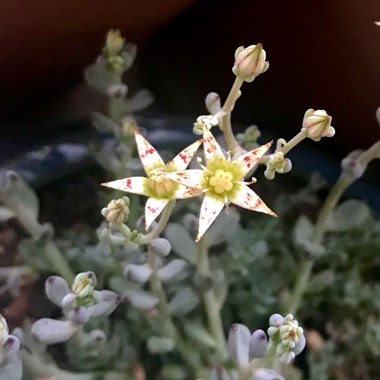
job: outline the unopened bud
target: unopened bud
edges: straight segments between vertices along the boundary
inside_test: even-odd
[[[319,141],[323,137],[331,137],[335,135],[335,129],[331,125],[332,117],[327,114],[325,110],[318,110],[310,109],[305,112],[302,126],[302,130],[305,132],[307,137],[315,141]]]
[[[193,131],[194,134],[199,135],[203,135],[204,128],[206,128],[210,129],[214,126],[218,125],[218,119],[212,115],[203,115],[199,116],[194,124]]]
[[[80,273],[75,277],[74,282],[72,286],[72,290],[75,295],[80,298],[82,298],[92,294],[96,285],[96,277],[94,273],[92,272],[84,272]]]
[[[124,136],[134,136],[138,126],[136,121],[132,116],[128,116],[122,120],[122,132]]]
[[[112,30],[109,30],[106,36],[105,48],[105,54],[108,55],[116,55],[120,54],[123,48],[125,43],[125,39],[121,36],[121,34],[120,30],[116,30],[110,29]]]
[[[248,46],[247,48],[241,47],[238,48],[235,53],[235,63],[232,70],[235,75],[239,78],[247,82],[251,82],[259,75],[265,72],[269,67],[269,62],[265,61],[266,57],[266,53],[261,44]]]
[[[357,150],[352,152],[345,158],[341,161],[342,174],[350,178],[357,179],[359,179],[364,173],[366,169],[366,165],[361,164],[358,160],[358,158],[361,154],[362,152],[361,150]]]
[[[289,159],[285,158],[283,152],[279,151],[271,155],[267,163],[266,164],[266,169],[264,173],[265,177],[270,180],[274,179],[276,171],[278,173],[286,173],[290,171],[292,167],[292,163]]]
[[[113,200],[108,204],[106,208],[103,208],[101,212],[108,222],[114,225],[119,225],[123,223],[128,220],[129,214],[129,202],[130,202],[128,197],[124,197],[117,200]]]

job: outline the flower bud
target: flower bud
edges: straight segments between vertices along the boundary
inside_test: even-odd
[[[75,295],[80,298],[82,298],[92,294],[96,285],[96,277],[94,273],[92,272],[84,272],[80,273],[75,277],[74,282],[72,286],[72,290]]]
[[[129,202],[130,202],[128,197],[124,197],[117,200],[113,200],[108,204],[106,208],[103,208],[101,212],[108,222],[113,225],[119,225],[123,223],[128,220],[130,210],[129,209]]]
[[[7,340],[9,336],[9,331],[8,327],[7,322],[4,317],[0,314],[0,347],[4,345]]]
[[[357,179],[358,179],[363,175],[365,171],[367,166],[360,163],[357,159],[362,153],[364,151],[358,150],[354,150],[356,151],[353,151],[346,157],[341,161],[342,174],[350,178]]]
[[[325,110],[318,110],[310,109],[305,112],[302,126],[302,130],[305,132],[307,137],[315,141],[319,141],[323,137],[331,137],[335,135],[335,129],[331,125],[332,117],[327,114]]]
[[[278,152],[271,154],[267,163],[266,164],[266,169],[264,173],[265,177],[270,180],[274,179],[276,171],[278,173],[286,173],[290,171],[292,167],[292,164],[290,160],[285,158],[283,152],[279,151]]]
[[[269,62],[265,61],[266,57],[266,53],[261,44],[248,46],[247,48],[241,47],[238,48],[235,53],[235,63],[232,70],[235,75],[239,78],[247,82],[251,82],[259,75],[265,72],[269,67]]]
[[[137,123],[134,117],[130,116],[126,116],[122,121],[122,134],[125,136],[134,136],[136,130],[138,126],[137,127]]]
[[[219,122],[217,118],[211,115],[202,115],[200,116],[199,116],[194,124],[193,131],[194,134],[199,135],[203,135],[203,131],[205,127],[209,129],[210,129],[214,126],[218,125],[218,121]]]
[[[269,320],[269,324],[272,326],[276,326],[277,327],[281,326],[284,322],[284,318],[279,314],[276,313],[272,315],[271,316]]]
[[[120,30],[116,30],[110,29],[112,30],[109,30],[106,36],[105,48],[105,54],[108,55],[116,55],[120,54],[123,48],[125,43],[125,39],[121,36],[121,34]]]
[[[220,97],[217,93],[213,92],[211,92],[206,96],[205,101],[205,103],[206,107],[210,114],[214,115],[215,114],[219,111],[221,110],[221,102]]]

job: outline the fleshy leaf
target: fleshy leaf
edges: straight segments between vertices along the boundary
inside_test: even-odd
[[[186,321],[184,325],[184,330],[187,336],[197,342],[204,346],[212,348],[216,347],[216,343],[215,340],[203,326],[202,324],[195,322],[190,321]]]
[[[16,216],[14,212],[8,208],[6,207],[0,206],[0,222],[5,222],[12,218]]]
[[[264,331],[260,329],[258,329],[253,332],[250,338],[249,353],[249,360],[251,360],[255,358],[263,358],[267,352],[267,348],[268,344],[267,337]]]
[[[143,310],[145,311],[150,310],[156,306],[158,304],[159,300],[154,296],[152,294],[139,289],[130,289],[132,290],[127,290],[124,294],[129,302],[135,307],[138,309]]]
[[[152,270],[150,266],[146,264],[140,265],[133,264],[130,264],[126,265],[124,270],[124,274],[126,278],[132,281],[137,282],[142,284],[146,282],[150,277],[152,273]]]
[[[371,214],[368,206],[364,202],[357,200],[352,199],[344,202],[339,205],[334,211],[329,221],[328,228],[329,231],[335,231],[339,232],[348,231],[357,228],[361,226],[369,219]]]
[[[211,197],[206,195],[203,201],[201,208],[199,222],[199,228],[197,237],[195,241],[199,241],[210,226],[222,210],[224,206],[224,202],[219,199]]]
[[[172,166],[174,167],[176,171],[184,171],[188,166],[194,155],[198,149],[202,142],[202,139],[193,143],[181,151],[178,155],[174,157],[174,159],[169,162],[167,166]]]
[[[149,338],[147,343],[149,351],[154,354],[160,354],[169,352],[173,350],[175,346],[175,341],[173,338],[169,337],[156,337],[154,336]]]
[[[44,318],[35,322],[32,327],[31,332],[34,338],[43,343],[48,344],[52,344],[64,342],[71,338],[74,333],[75,333],[76,329],[70,321],[65,321],[55,320],[48,318]]]
[[[227,213],[221,213],[219,219],[218,217],[208,231],[206,236],[204,237],[207,241],[208,245],[220,244],[227,240],[232,236],[233,236],[239,227],[239,222],[240,218],[239,214],[236,210],[232,209]]]
[[[238,366],[242,367],[249,363],[249,354],[250,340],[251,334],[249,330],[245,325],[241,324],[233,324],[230,329],[228,339],[228,350],[231,358]]]
[[[188,271],[189,266],[187,262],[185,260],[179,259],[175,259],[171,261],[167,264],[167,265],[159,269],[158,273],[157,273],[159,278],[164,282],[169,282],[173,280],[179,280],[183,279],[186,275]]]
[[[166,167],[162,159],[156,150],[140,133],[141,132],[136,131],[135,135],[138,152],[145,171],[148,176],[150,171],[154,168],[159,167]]]
[[[94,294],[95,297],[99,302],[87,308],[88,312],[91,317],[105,316],[111,314],[116,308],[120,302],[121,297],[117,294],[111,291],[107,290],[103,290],[99,291],[95,291]]]
[[[102,183],[102,186],[109,187],[117,190],[143,195],[147,195],[146,192],[146,188],[148,184],[149,180],[148,178],[144,177],[129,177],[131,178],[126,178],[105,183]]]
[[[183,287],[178,290],[176,294],[171,301],[168,306],[169,311],[172,315],[179,316],[185,315],[192,311],[199,303],[199,296],[195,293],[193,289],[189,287]]]
[[[70,290],[68,285],[66,281],[62,278],[58,276],[49,276],[45,283],[45,292],[47,296],[50,301],[58,306],[62,307],[62,302],[65,296],[69,294]]]
[[[165,231],[166,238],[171,242],[172,248],[176,254],[191,263],[194,263],[196,256],[197,252],[197,248],[193,240],[190,236],[188,232],[184,227],[179,224],[175,223],[169,223]]]

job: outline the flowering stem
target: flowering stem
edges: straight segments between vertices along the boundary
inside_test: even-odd
[[[306,138],[306,133],[302,130],[288,142],[279,150],[285,155],[286,154],[303,140]]]
[[[216,347],[218,358],[222,362],[228,357],[227,350],[227,345],[225,336],[220,312],[221,308],[215,296],[213,289],[209,289],[203,293],[203,300],[205,307],[210,332],[214,339],[216,343]],[[209,262],[208,249],[207,245],[203,243],[202,239],[198,245],[199,251],[198,249],[197,267],[198,271],[204,274],[210,274],[210,266]]]
[[[190,352],[185,341],[181,336],[177,329],[168,309],[168,300],[162,283],[157,274],[158,265],[156,253],[149,249],[148,252],[148,265],[152,268],[153,272],[150,278],[150,285],[152,292],[159,300],[159,312],[164,324],[164,329],[167,329],[167,333],[176,340],[176,346],[184,359],[195,374],[196,374],[199,369],[200,364],[199,361],[199,357]]]
[[[69,284],[73,282],[75,277],[66,259],[58,248],[54,241],[49,240],[44,247],[44,253],[46,258],[50,264],[54,271],[66,280]]]
[[[239,92],[242,85],[243,84],[243,80],[237,77],[236,78],[228,96],[221,110],[225,112],[224,113],[219,123],[220,127],[223,132],[224,136],[227,146],[227,148],[231,153],[234,156],[241,154],[243,150],[240,146],[236,139],[232,130],[231,121],[231,113],[236,101],[239,96]]]
[[[319,213],[311,239],[312,243],[320,244],[322,241],[327,228],[330,216],[344,192],[357,178],[353,175],[342,173],[327,197]],[[300,305],[304,293],[308,285],[314,263],[312,259],[309,258],[303,262],[299,271],[299,275],[294,288],[293,295],[288,310],[289,313],[294,314],[296,313]],[[365,166],[372,160],[380,157],[380,141],[378,141],[365,151],[357,158],[357,162],[364,166]]]

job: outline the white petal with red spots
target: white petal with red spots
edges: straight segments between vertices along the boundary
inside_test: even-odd
[[[104,186],[123,191],[142,195],[147,195],[146,193],[146,189],[148,185],[149,179],[144,177],[129,177],[131,178],[126,178],[105,183],[102,183],[102,186]]]
[[[179,185],[179,186],[175,193],[175,198],[178,199],[184,199],[198,196],[202,195],[202,191],[198,189],[194,188],[191,188],[183,185]]]
[[[234,161],[238,163],[241,167],[243,175],[244,176],[251,170],[253,169],[260,159],[266,152],[270,147],[272,144],[272,142],[270,142],[264,145],[263,145],[258,148],[244,154],[236,158]]]
[[[165,207],[169,202],[169,200],[168,199],[148,198],[148,199],[145,206],[145,226],[146,230],[148,230],[153,221],[158,217]]]
[[[236,205],[253,211],[260,212],[268,214],[272,216],[277,216],[273,211],[269,209],[257,194],[245,184],[240,184],[240,188],[235,195],[229,198],[230,202]]]
[[[154,147],[136,130],[135,136],[138,152],[146,173],[148,175],[151,170],[156,167],[164,167],[165,165],[162,159]]]
[[[191,169],[186,171],[170,173],[167,174],[167,178],[171,179],[184,185],[193,188],[202,189],[202,180],[204,173],[204,171],[200,169]]]
[[[206,161],[210,161],[216,159],[226,160],[222,150],[220,146],[217,142],[215,138],[212,134],[208,128],[204,128],[203,140],[204,150]]]
[[[198,149],[202,142],[202,140],[198,140],[184,149],[172,160],[168,163],[168,166],[173,165],[176,171],[181,171],[185,170],[188,166],[194,155]]]
[[[204,234],[222,210],[224,206],[223,201],[217,199],[206,195],[203,201],[201,208],[199,220],[199,228],[197,237],[195,241],[199,241],[202,238]]]

